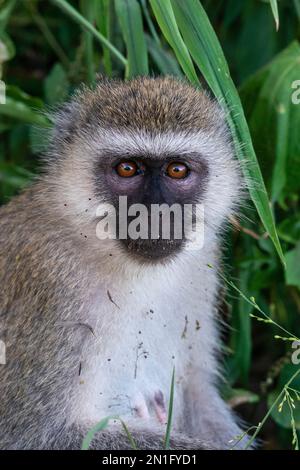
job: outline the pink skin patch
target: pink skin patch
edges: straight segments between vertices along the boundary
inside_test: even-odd
[[[162,392],[159,389],[154,395],[153,399],[151,401],[157,420],[162,424],[166,424],[167,420],[167,414],[164,397]],[[145,419],[149,419],[150,415],[148,407],[145,399],[141,393],[136,395],[134,402],[134,410],[137,417]]]
[[[160,391],[156,391],[154,397],[154,407],[155,411],[158,421],[162,424],[166,424],[167,420],[167,415],[165,403],[163,393]]]

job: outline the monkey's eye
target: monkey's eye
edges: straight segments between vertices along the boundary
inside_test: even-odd
[[[138,175],[138,168],[135,162],[129,161],[127,162],[122,162],[117,165],[116,170],[119,176],[124,177],[131,177],[136,175],[137,173]]]
[[[188,167],[183,163],[177,162],[173,162],[169,164],[166,170],[166,173],[169,177],[177,179],[182,179],[186,177],[188,173]]]

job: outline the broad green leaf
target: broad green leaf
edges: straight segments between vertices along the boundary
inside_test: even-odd
[[[190,81],[200,86],[200,83],[188,50],[183,40],[178,28],[170,0],[164,0],[163,2],[159,0],[150,0],[150,3],[158,23],[166,39],[171,46],[184,72]]]
[[[280,238],[285,241],[289,243],[296,244],[299,242],[300,238],[300,214],[299,212],[294,215],[285,219],[277,226],[277,230]]]
[[[300,189],[300,134],[298,130],[300,126],[300,101],[296,104],[297,97],[300,97],[300,81],[297,92],[297,85],[300,75],[300,47],[298,42],[293,42],[270,63],[246,82],[241,89],[241,95],[244,102],[253,139],[260,161],[264,163],[263,170],[266,182],[270,188],[273,202],[282,201],[286,195],[296,192]],[[293,104],[293,96],[295,101]]]
[[[15,86],[11,85],[7,85],[6,90],[6,100],[5,104],[0,104],[0,115],[12,118],[25,123],[34,124],[38,126],[45,127],[49,127],[50,125],[49,120],[42,113],[44,106],[43,101],[39,98],[33,97],[23,91],[19,88]]]
[[[2,63],[9,60],[13,58],[15,54],[15,48],[14,44],[8,35],[4,32],[0,32],[0,68]]]
[[[69,82],[65,71],[60,63],[56,63],[52,68],[44,83],[45,95],[46,102],[50,105],[54,105],[64,101],[67,98],[69,89]]]
[[[34,124],[44,127],[49,127],[49,122],[47,118],[43,115],[35,111],[24,103],[19,101],[14,100],[13,98],[7,97],[6,99],[6,103],[0,105],[0,115],[8,116],[13,118],[27,123]]]
[[[222,396],[225,401],[228,402],[229,405],[233,407],[238,406],[242,404],[248,403],[253,404],[258,403],[260,400],[260,396],[248,390],[237,388],[232,388],[228,386],[222,392]]]
[[[32,125],[31,125],[29,129],[29,135],[30,147],[33,154],[39,154],[46,151],[50,141],[51,137],[51,133],[46,130],[41,130],[40,126]]]
[[[7,94],[9,97],[16,101],[21,102],[29,107],[42,110],[44,108],[44,104],[42,100],[38,97],[32,96],[27,93],[16,86],[8,84],[6,88]]]
[[[294,374],[298,371],[299,367],[298,365],[290,364],[285,364],[282,368],[280,374],[278,383],[278,387],[281,389],[286,385]],[[300,377],[299,373],[295,379],[289,384],[290,387],[300,391]]]
[[[286,364],[282,369],[280,374],[279,381],[277,389],[269,394],[268,399],[268,403],[269,407],[270,407],[282,389],[299,367],[295,365],[290,364]],[[274,419],[276,423],[285,428],[291,428],[291,411],[286,401],[285,401],[282,408],[281,412],[278,411],[278,406],[274,407],[271,413],[272,418]],[[295,408],[293,408],[293,413],[295,421],[295,425],[296,429],[300,430],[300,403],[292,392],[290,392],[293,399]],[[290,387],[300,392],[300,377],[298,376],[290,385]]]
[[[27,170],[14,164],[9,163],[5,162],[0,162],[0,183],[6,182],[4,184],[14,187],[12,188],[20,189],[24,187],[29,184],[30,180],[33,178],[33,174]]]
[[[286,402],[285,403],[281,412],[278,411],[278,407],[275,406],[271,413],[272,418],[276,423],[282,427],[286,428],[291,429],[291,416],[290,409]],[[297,407],[293,410],[294,416],[296,429],[300,430],[300,402],[295,400],[295,407]],[[274,391],[269,394],[267,401],[269,408],[275,400],[278,395],[279,391]]]
[[[12,12],[17,3],[17,0],[7,0],[5,1],[3,6],[3,1],[1,5],[0,18],[0,31],[4,31],[4,30]]]
[[[126,78],[131,78],[135,76],[148,74],[148,58],[142,20],[141,9],[137,0],[115,0],[115,8],[127,48],[127,57]]]
[[[240,161],[250,194],[260,217],[274,244],[283,264],[285,264],[284,258],[278,237],[273,216],[265,186],[256,156],[239,96],[230,75],[227,63],[217,37],[201,4],[198,0],[190,0],[183,2],[179,0],[172,0],[176,19],[184,40],[193,58],[214,94],[220,103],[225,109],[235,146],[236,153]]]

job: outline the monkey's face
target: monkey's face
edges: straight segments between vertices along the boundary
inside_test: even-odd
[[[116,237],[130,253],[152,259],[159,259],[167,257],[181,250],[186,242],[186,231],[185,209],[190,209],[201,200],[201,196],[204,194],[208,176],[208,170],[205,161],[192,154],[184,155],[175,152],[171,154],[147,154],[140,151],[138,155],[120,155],[116,157],[108,152],[95,169],[96,192],[99,183],[102,194],[105,189],[106,200],[112,203],[116,210]]]
[[[74,225],[81,225],[80,234],[88,233],[88,237],[95,236],[95,224],[105,218],[97,211],[97,218],[89,216],[100,205],[109,206],[110,221],[116,228],[109,226],[115,237],[114,246],[131,257],[141,257],[155,261],[178,255],[187,249],[191,226],[186,227],[187,217],[194,227],[194,216],[197,212],[196,205],[203,205],[204,245],[214,235],[230,212],[239,195],[240,178],[222,111],[205,93],[186,84],[170,78],[144,78],[125,82],[100,82],[94,90],[85,90],[66,106],[58,116],[53,143],[54,152],[66,156],[60,161],[56,185],[58,197],[65,201],[68,197],[66,212],[70,214]]]

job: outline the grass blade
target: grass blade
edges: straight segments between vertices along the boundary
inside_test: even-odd
[[[133,450],[138,450],[136,443],[133,437],[127,427],[125,423],[121,418],[120,420],[121,424],[131,445]]]
[[[11,186],[18,189],[22,188],[29,184],[29,182],[34,178],[34,174],[27,170],[17,165],[6,162],[0,162],[0,181],[1,185],[4,184]]]
[[[52,127],[48,120],[44,115],[40,114],[32,109],[24,103],[14,100],[13,98],[7,97],[6,99],[6,103],[0,105],[0,114],[31,124],[34,124],[43,127]]]
[[[109,417],[104,418],[91,429],[88,432],[83,440],[81,448],[81,450],[88,450],[91,443],[96,434],[97,433],[107,428],[108,425],[110,420],[114,419],[118,419],[118,417],[111,416],[107,416]]]
[[[171,55],[170,50],[165,50],[162,45],[157,44],[155,40],[150,36],[146,34],[146,40],[149,53],[153,61],[163,75],[171,75],[183,78],[183,74],[181,70],[175,57]]]
[[[159,46],[161,42],[159,37],[157,33],[154,25],[148,10],[148,6],[147,5],[146,0],[141,0],[141,4],[144,15],[145,18],[150,32],[153,39]]]
[[[260,143],[257,150],[265,169],[265,180],[270,188],[271,199],[274,206],[277,202],[284,206],[284,201],[292,191],[298,191],[300,178],[300,154],[298,150],[299,143],[298,132],[300,121],[299,109],[293,102],[292,88],[294,81],[296,84],[300,74],[300,65],[299,61],[300,47],[298,41],[293,41],[289,46],[274,57],[272,61],[243,83],[240,92],[247,114],[249,126],[253,140]]]
[[[175,16],[179,27],[190,53],[217,99],[225,109],[235,146],[236,153],[240,161],[250,194],[261,220],[274,244],[280,258],[285,267],[285,262],[281,246],[278,237],[273,216],[265,186],[256,156],[239,96],[230,75],[227,63],[217,37],[201,4],[198,0],[189,0],[185,2],[178,0],[172,0]]]
[[[277,0],[270,0],[270,4],[273,16],[275,21],[276,28],[277,32],[279,28],[279,20],[278,5]]]
[[[49,0],[67,14],[71,18],[77,23],[85,30],[89,32],[104,46],[108,48],[123,65],[127,66],[127,61],[125,57],[114,47],[112,43],[105,38],[102,34],[95,29],[93,25],[65,0]]]
[[[298,19],[300,20],[300,0],[294,0],[294,5]]]
[[[95,8],[96,22],[97,27],[101,34],[109,40],[111,39],[112,14],[113,7],[113,3],[109,0],[96,0]],[[103,62],[105,74],[110,77],[112,76],[112,62],[109,48],[103,47]]]
[[[126,78],[131,78],[138,75],[148,75],[148,57],[143,27],[141,9],[139,3],[135,0],[115,0],[115,8],[126,45],[128,60],[126,70]]]
[[[138,450],[135,442],[133,438],[124,421],[117,416],[109,416],[104,418],[99,422],[92,428],[90,429],[83,440],[81,448],[81,450],[88,450],[91,443],[97,433],[107,428],[111,420],[116,420],[120,421],[126,435],[131,445],[134,450]]]
[[[166,432],[164,442],[164,450],[168,450],[170,446],[170,439],[172,423],[173,411],[174,398],[175,380],[175,366],[173,369],[171,384],[170,393],[169,403],[168,414],[168,418]]]
[[[231,369],[230,377],[239,378],[243,385],[248,385],[248,380],[251,363],[251,352],[252,348],[251,333],[251,314],[253,309],[252,305],[245,301],[245,299],[239,296],[233,309],[232,330],[230,345],[235,354],[228,359]],[[239,287],[243,293],[249,284],[251,276],[251,272],[242,270],[239,274]]]
[[[2,4],[0,14],[0,31],[4,31],[4,30],[6,27],[8,21],[16,5],[17,1],[18,0],[11,0],[7,2],[7,3],[4,7]]]
[[[182,38],[177,25],[172,6],[170,0],[164,0],[163,2],[159,0],[150,0],[151,7],[162,32],[174,51],[177,58],[184,72],[190,81],[195,84],[200,85],[195,69],[188,50]]]
[[[84,34],[85,56],[86,63],[87,67],[87,74],[89,83],[93,83],[95,80],[94,56],[93,45],[94,37],[90,32],[86,31]],[[87,3],[85,0],[81,0],[80,4],[82,13],[85,18],[92,24],[95,19],[95,7],[94,0],[90,0]]]

